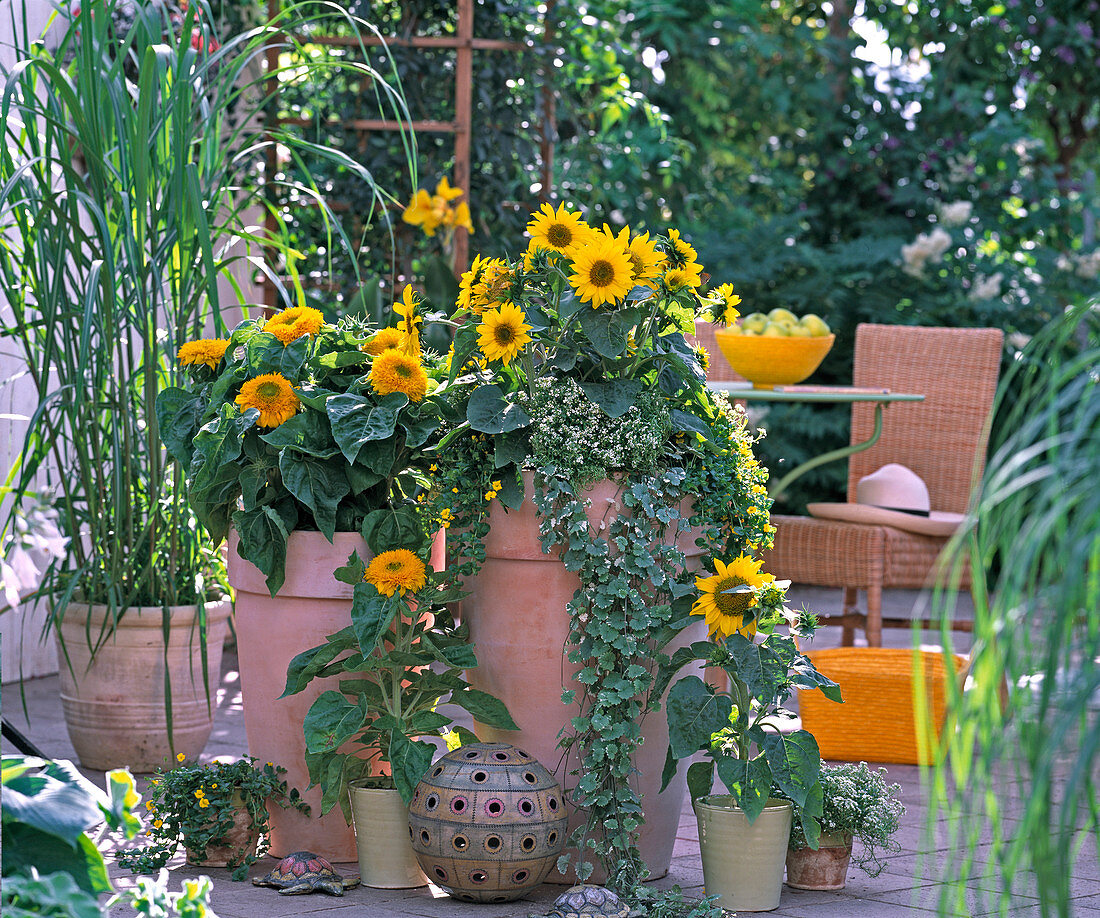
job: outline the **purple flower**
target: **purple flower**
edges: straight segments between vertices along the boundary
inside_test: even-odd
[[[1076,30],[1081,37],[1086,40],[1091,40],[1094,36],[1094,31],[1091,25],[1086,22],[1080,22],[1075,25]]]
[[[1072,49],[1065,45],[1059,45],[1054,51],[1054,55],[1067,64],[1072,66],[1076,61],[1076,57]]]

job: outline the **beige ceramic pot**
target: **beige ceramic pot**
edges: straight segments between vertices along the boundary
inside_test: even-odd
[[[234,813],[233,824],[224,834],[217,844],[211,844],[206,847],[204,856],[186,847],[186,862],[191,865],[205,867],[225,867],[231,863],[240,864],[250,855],[255,855],[260,836],[259,828],[243,802],[237,803],[239,797],[234,800],[237,805]]]
[[[844,888],[852,849],[852,836],[847,833],[821,834],[818,849],[804,848],[788,850],[786,858],[787,885],[794,888],[810,890],[838,890]]]
[[[173,753],[182,753],[191,760],[200,757],[212,730],[230,603],[224,602],[206,604],[206,679],[197,635],[196,606],[170,607],[169,641],[165,647],[160,606],[125,609],[114,631],[93,654],[88,645],[89,633],[94,643],[108,619],[107,606],[70,604],[56,630],[60,664],[59,678],[62,707],[71,740],[82,767],[99,772],[126,765],[135,773],[147,773],[174,763]],[[169,740],[165,690],[166,676],[171,687],[172,736]]]
[[[567,605],[580,585],[577,575],[566,570],[557,555],[543,555],[539,534],[539,516],[532,501],[532,475],[524,472],[527,497],[519,509],[505,512],[499,502],[492,502],[485,545],[486,558],[479,574],[465,583],[470,592],[461,605],[480,664],[466,674],[470,684],[503,700],[520,729],[516,731],[495,730],[479,724],[476,732],[483,741],[511,743],[531,754],[548,768],[566,789],[566,800],[579,779],[568,773],[578,766],[575,760],[564,761],[558,745],[559,733],[579,711],[576,705],[567,707],[561,703],[562,690],[583,688],[573,678],[581,666],[568,662],[564,649],[569,631]],[[659,712],[648,716],[642,725],[643,745],[635,752],[636,788],[641,797],[645,821],[638,844],[654,880],[668,873],[685,791],[684,780],[675,781],[661,794],[659,790],[668,741],[666,718]],[[617,485],[607,480],[595,483],[585,494],[592,499],[588,517],[595,530],[622,511]],[[690,566],[698,566],[697,532],[678,536]],[[706,638],[703,619],[683,632],[677,646]],[[546,882],[571,883],[576,879],[554,870]],[[582,821],[575,813],[570,830]]]
[[[693,804],[696,812],[705,891],[708,896],[718,896],[717,906],[729,911],[769,911],[778,908],[783,880],[783,873],[792,820],[791,803],[775,798],[769,799],[767,806],[751,825],[746,816],[729,795],[711,795],[696,799]]]
[[[420,887],[428,884],[428,880],[421,869],[411,843],[408,810],[397,789],[373,788],[350,786],[349,792],[356,837],[358,842],[358,860],[362,884],[369,887],[391,889]]]
[[[238,535],[230,530],[227,573],[236,593],[235,617],[245,725],[250,755],[262,762],[272,762],[287,769],[286,780],[291,788],[297,788],[311,808],[310,817],[293,808],[269,807],[270,854],[280,858],[299,850],[309,850],[333,862],[345,863],[356,860],[355,836],[338,807],[321,817],[321,788],[306,789],[310,783],[305,758],[304,719],[311,705],[324,690],[338,690],[339,677],[315,680],[302,692],[282,699],[290,661],[299,653],[325,642],[325,637],[349,625],[353,586],[335,580],[332,572],[345,565],[353,550],[365,561],[371,556],[365,541],[358,533],[336,533],[331,545],[320,532],[292,531],[288,539],[285,583],[274,598],[270,595],[263,572],[237,554]]]

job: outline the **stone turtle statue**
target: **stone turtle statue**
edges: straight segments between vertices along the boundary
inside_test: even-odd
[[[286,856],[264,878],[252,878],[253,885],[278,888],[281,895],[307,894],[318,890],[335,896],[343,896],[345,889],[352,888],[360,883],[360,877],[344,879],[336,871],[327,859],[308,851],[298,851]]]
[[[549,912],[542,916],[532,914],[528,918],[627,918],[631,913],[629,906],[620,899],[618,895],[607,888],[584,884],[572,887],[558,896]]]

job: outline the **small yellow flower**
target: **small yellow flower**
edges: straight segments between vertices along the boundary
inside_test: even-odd
[[[152,824],[154,828],[158,828],[162,827],[163,823],[161,819],[155,819]]]
[[[492,501],[496,496],[497,492],[492,490],[487,490],[484,495],[484,499],[487,501]]]
[[[437,465],[433,463],[434,464],[430,464],[429,469],[430,472],[435,472],[438,470]]]
[[[214,790],[218,788],[218,784],[214,783],[212,784],[211,785],[211,789]]]
[[[448,508],[443,508],[440,512],[440,519],[446,523],[452,518],[452,511]]]
[[[182,762],[184,761],[186,757],[184,753],[179,753],[176,757],[178,762]]]
[[[199,801],[199,807],[204,808],[209,807],[210,803],[209,799],[204,798]]]
[[[502,488],[502,484],[499,480],[497,481],[493,481],[491,485],[493,492],[499,492]]]
[[[144,805],[146,809],[150,811],[153,809],[154,805],[152,801],[146,801]]]
[[[206,793],[201,789],[199,789],[194,792],[195,797],[200,800],[204,798]]]

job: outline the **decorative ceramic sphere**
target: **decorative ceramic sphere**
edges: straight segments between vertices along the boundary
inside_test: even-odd
[[[549,771],[526,752],[504,743],[467,744],[442,756],[417,786],[409,808],[410,831],[413,848],[423,871],[431,881],[458,899],[474,902],[502,902],[515,900],[542,883],[564,848],[568,820],[561,787]]]

